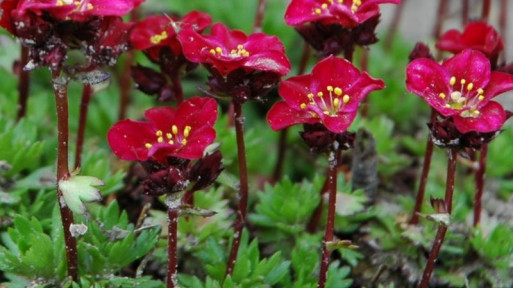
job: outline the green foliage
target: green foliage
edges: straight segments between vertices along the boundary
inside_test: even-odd
[[[106,150],[97,150],[91,153],[85,153],[83,160],[82,159],[81,175],[93,176],[99,178],[106,184],[100,188],[102,195],[105,196],[115,192],[121,189],[124,185],[123,180],[126,174],[123,170],[119,170],[114,172],[111,171],[109,160]]]
[[[5,118],[0,118],[0,148],[0,159],[6,161],[11,166],[10,170],[5,172],[5,177],[12,177],[22,171],[35,169],[39,164],[39,160],[44,150],[44,142],[38,140],[37,125],[27,120],[23,120],[15,124]]]
[[[492,230],[485,233],[485,227],[481,227],[475,230],[474,234],[470,239],[473,248],[488,264],[500,269],[509,269],[513,263],[513,228],[504,224],[499,224]]]

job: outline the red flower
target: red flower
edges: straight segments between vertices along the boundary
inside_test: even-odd
[[[330,56],[317,64],[313,69],[311,74],[292,77],[282,82],[279,89],[279,93],[285,102],[274,103],[267,116],[267,121],[273,130],[279,130],[292,125],[303,123],[309,124],[320,123],[333,133],[342,133],[348,128],[356,116],[360,101],[365,98],[367,94],[374,90],[384,89],[385,85],[382,80],[373,78],[365,72],[361,72],[345,59]]]
[[[170,48],[176,56],[182,53],[181,45],[178,41],[175,29],[180,29],[181,26],[190,26],[199,33],[211,24],[211,18],[208,14],[196,11],[193,11],[183,16],[180,20],[175,18],[171,19],[167,16],[163,15],[156,15],[150,16],[141,21],[136,23],[130,33],[130,42],[133,47],[138,50],[146,50],[152,60],[157,62],[161,48],[166,46]]]
[[[448,117],[453,117],[456,128],[463,134],[472,131],[481,132],[489,132],[499,130],[507,118],[505,112],[500,104],[490,100],[500,94],[513,89],[513,75],[491,71],[490,62],[481,52],[467,49],[440,64],[430,59],[423,58],[412,61],[407,68],[406,86],[409,91],[418,95],[443,116]]]
[[[201,158],[206,147],[214,141],[216,134],[213,126],[217,118],[217,104],[215,100],[208,98],[193,97],[184,102],[176,109],[169,107],[158,107],[147,110],[144,115],[150,122],[133,121],[128,119],[120,121],[110,128],[107,137],[110,146],[116,156],[124,160],[133,161],[137,160],[141,161],[154,160],[166,164],[168,157],[176,157],[186,159],[197,159]]]
[[[332,24],[339,24],[346,28],[354,27],[379,14],[379,4],[388,3],[398,4],[400,0],[292,0],[287,9],[285,15],[285,21],[288,25],[295,26],[301,25],[310,22],[319,22],[325,25]]]
[[[470,22],[465,28],[463,32],[461,32],[455,29],[452,29],[444,33],[436,46],[439,50],[452,52],[453,53],[458,53],[468,48],[477,50],[485,54],[490,60],[495,61],[500,53],[504,48],[503,42],[498,32],[490,25],[483,21],[478,21],[474,22]]]
[[[183,47],[185,57],[190,61],[196,63],[210,64],[222,75],[227,75],[231,72],[239,68],[243,68],[246,72],[259,71],[271,72],[281,76],[286,75],[290,70],[291,66],[285,54],[284,46],[276,36],[269,36],[263,33],[254,33],[248,36],[244,32],[237,30],[231,30],[222,23],[216,23],[211,30],[211,35],[201,35],[190,26],[183,27],[177,36]]]

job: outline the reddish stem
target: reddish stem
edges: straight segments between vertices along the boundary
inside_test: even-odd
[[[30,72],[23,69],[28,62],[29,51],[27,47],[21,45],[21,56],[20,63],[18,88],[19,96],[19,101],[17,109],[17,121],[23,118],[26,114],[28,97],[29,97],[30,78]]]
[[[440,0],[437,12],[437,19],[436,19],[434,28],[433,33],[433,38],[437,40],[439,39],[443,25],[444,24],[447,12],[447,9],[449,2],[448,0]]]
[[[84,84],[81,101],[80,108],[79,122],[78,125],[77,138],[75,156],[75,168],[81,167],[81,157],[83,149],[84,138],[87,119],[88,108],[93,92],[92,86],[89,84]]]
[[[491,1],[489,0],[483,0],[483,4],[482,17],[483,20],[488,21],[490,13],[491,7]]]
[[[425,267],[422,278],[419,288],[426,288],[428,285],[435,266],[435,263],[444,240],[447,230],[447,226],[440,223],[438,229],[438,231]],[[454,179],[456,167],[457,157],[458,153],[456,149],[450,149],[448,158],[447,177],[446,181],[445,202],[448,213],[451,214],[452,208],[452,200],[454,188]]]
[[[131,84],[132,83],[131,76],[131,67],[134,61],[134,50],[125,52],[125,60],[122,74],[119,82],[120,88],[120,102],[119,106],[118,119],[121,120],[126,118],[126,111],[128,106],[130,102],[130,98]]]
[[[392,21],[387,31],[388,31],[386,37],[385,35],[384,43],[384,47],[385,51],[391,50],[390,49],[392,45],[393,41],[393,40],[397,32],[399,25],[399,23],[403,13],[405,4],[408,0],[402,0],[397,6],[394,11],[394,14],[392,18]]]
[[[240,184],[239,191],[239,200],[237,216],[234,226],[234,233],[233,240],[227,267],[226,276],[231,275],[236,261],[243,229],[245,225],[247,211],[248,197],[248,181],[245,146],[244,139],[244,117],[242,113],[242,104],[236,101],[232,101],[234,109],[236,137],[237,143]]]
[[[283,128],[280,132],[278,148],[278,152],[277,159],[270,183],[273,184],[280,180],[283,169],[283,166],[287,149],[287,140],[288,128]],[[301,57],[297,75],[301,75],[304,74],[310,57],[310,46],[308,43],[304,42],[303,52]]]
[[[262,28],[263,18],[267,2],[267,0],[258,0],[257,8],[257,12],[256,15],[253,29],[253,33],[260,32],[262,32]]]
[[[507,43],[507,28],[508,4],[507,6],[508,0],[501,0],[500,3],[499,25],[499,31],[504,43]],[[501,61],[506,62],[506,53],[501,53]]]
[[[475,179],[476,191],[474,203],[474,218],[473,225],[474,227],[478,225],[480,221],[482,198],[484,186],[486,166],[486,162],[488,149],[488,144],[486,143],[482,145],[480,152],[479,167],[475,173]]]
[[[167,288],[172,288],[177,287],[177,264],[178,266],[177,257],[177,237],[178,229],[177,231],[178,223],[178,209],[172,209],[168,208],[168,263],[167,284]]]
[[[66,206],[62,192],[59,187],[59,181],[64,180],[70,177],[68,162],[68,111],[67,82],[59,77],[60,71],[53,71],[52,75],[52,79],[55,97],[58,126],[58,144],[57,167],[57,195],[64,235],[68,274],[72,279],[74,281],[78,283],[78,261],[76,240],[71,234],[70,227],[74,222],[72,211]]]
[[[176,74],[171,76],[171,80],[173,84],[173,88],[175,93],[175,98],[177,106],[178,105],[182,104],[184,100],[183,91],[182,85],[179,76]]]
[[[325,286],[330,258],[331,252],[328,248],[328,243],[332,242],[334,237],[335,212],[336,204],[337,180],[337,159],[335,151],[332,151],[329,156],[329,165],[327,173],[329,197],[327,221],[326,226],[325,235],[323,243],[320,273],[318,283],[318,288],[324,288]]]
[[[462,7],[462,25],[464,28],[467,24],[469,19],[469,0],[463,0]]]
[[[413,213],[411,218],[409,222],[412,225],[417,225],[419,221],[419,213],[421,212],[422,204],[424,200],[425,194],[425,190],[429,173],[430,166],[433,152],[434,145],[429,134],[426,145],[426,151],[424,157],[424,161],[420,181]],[[437,114],[436,110],[432,109],[431,112],[431,123],[435,123],[437,120]]]
[[[368,56],[369,51],[367,49],[363,48],[360,62],[361,70],[363,71],[367,71],[368,69],[368,64],[369,54]],[[361,110],[362,116],[365,118],[367,118],[368,114],[368,105],[369,107],[368,99],[369,98],[365,97],[362,102],[361,107],[362,107]]]

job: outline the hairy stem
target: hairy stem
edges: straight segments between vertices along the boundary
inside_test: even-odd
[[[273,184],[280,180],[283,169],[283,166],[287,149],[287,142],[288,127],[281,130],[280,133],[278,147],[278,153],[276,162],[275,166],[270,183]],[[304,42],[303,51],[297,73],[297,75],[304,75],[308,61],[310,57],[310,47],[308,43]]]
[[[122,74],[119,81],[120,91],[120,101],[119,106],[118,119],[121,120],[126,118],[126,114],[127,108],[130,102],[131,81],[131,67],[134,61],[134,51],[130,50],[125,53],[125,60]]]
[[[482,17],[483,20],[488,21],[490,15],[491,5],[491,0],[483,0],[483,4]]]
[[[478,225],[480,221],[482,198],[484,186],[486,166],[486,161],[488,149],[488,144],[486,143],[481,146],[480,152],[479,167],[475,173],[475,178],[476,192],[474,202],[474,218],[473,225],[474,227]]]
[[[418,215],[421,211],[422,204],[424,200],[425,194],[425,190],[429,173],[430,166],[433,152],[434,145],[429,134],[426,145],[426,153],[425,151],[423,166],[419,185],[415,204],[413,213],[409,223],[413,225],[417,225],[419,221],[419,215]],[[431,123],[434,123],[436,121],[437,115],[436,111],[432,108],[431,115]]]
[[[21,56],[20,60],[19,79],[18,85],[19,99],[17,110],[17,121],[21,120],[26,114],[28,98],[29,97],[30,77],[30,72],[23,69],[23,68],[28,62],[29,51],[27,47],[21,45]]]
[[[429,281],[433,272],[435,265],[435,263],[444,240],[447,230],[447,226],[441,223],[439,223],[438,231],[425,267],[422,278],[419,288],[424,288],[428,287]],[[454,179],[456,167],[457,157],[458,153],[456,149],[450,149],[448,158],[447,176],[446,180],[445,203],[446,207],[449,214],[451,213],[452,207],[452,200],[454,188]]]
[[[321,265],[318,283],[318,288],[324,288],[325,286],[330,258],[331,252],[328,248],[328,244],[333,241],[334,237],[335,211],[336,203],[337,181],[337,157],[335,151],[331,151],[329,157],[329,165],[327,173],[329,195],[328,206],[328,211],[326,227],[322,250]]]
[[[408,0],[402,0],[396,7],[394,11],[394,14],[392,18],[392,21],[387,31],[388,31],[385,37],[383,46],[386,51],[390,50],[391,46],[392,46],[393,40],[397,32],[399,25],[399,23],[403,13],[405,4]]]
[[[53,71],[52,78],[52,82],[55,96],[58,127],[58,144],[57,167],[57,183],[62,180],[64,180],[70,177],[68,162],[68,109],[67,86],[67,81],[60,77],[60,71]],[[74,222],[72,211],[66,206],[62,192],[57,184],[57,198],[60,210],[63,228],[67,263],[68,274],[72,279],[73,281],[78,282],[78,261],[76,240],[71,234],[70,227]]]
[[[167,284],[167,288],[172,288],[177,287],[177,264],[178,266],[177,257],[177,238],[178,228],[177,230],[178,224],[178,210],[173,208],[168,208],[168,263]]]
[[[267,0],[258,0],[257,9],[254,25],[253,29],[253,33],[260,32],[262,32],[262,28],[263,18],[264,15],[267,2]]]
[[[231,101],[233,102],[235,121],[235,126],[237,142],[238,158],[240,183],[239,192],[239,200],[237,216],[234,226],[234,235],[226,272],[227,276],[232,274],[235,264],[240,244],[243,228],[245,225],[247,211],[248,197],[248,181],[245,146],[243,133],[244,131],[244,117],[242,114],[242,104],[236,101]]]
[[[446,18],[447,10],[449,2],[448,0],[439,0],[439,4],[437,12],[437,18],[435,21],[435,25],[433,29],[433,39],[438,40],[441,34],[442,29]]]
[[[179,77],[178,74],[176,74],[171,76],[171,80],[173,84],[173,89],[175,93],[175,98],[177,106],[178,105],[182,104],[184,100],[183,91],[182,85]]]
[[[88,108],[93,92],[92,86],[89,84],[84,84],[80,106],[80,111],[78,127],[76,144],[75,159],[75,168],[81,167],[81,162],[85,132],[86,125],[87,119]]]

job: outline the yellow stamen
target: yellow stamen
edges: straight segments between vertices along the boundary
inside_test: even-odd
[[[192,128],[191,126],[186,126],[184,129],[183,134],[186,139],[189,135]]]
[[[334,89],[333,86],[329,85],[328,87],[327,85],[327,89],[329,92],[333,92]]]
[[[470,91],[473,89],[474,85],[473,83],[469,83],[467,86],[467,90]]]
[[[164,141],[163,137],[158,137],[157,139],[158,143],[162,143]]]
[[[482,95],[480,95],[478,98],[479,101],[482,101],[486,98]]]
[[[221,54],[222,52],[222,48],[220,47],[216,47],[215,50],[217,53]]]
[[[300,106],[301,109],[306,109],[307,105],[304,103],[303,102]]]
[[[335,87],[334,92],[337,96],[343,95],[342,94],[343,92],[341,88],[337,87]]]
[[[333,105],[338,108],[340,104],[340,99],[339,98],[335,98],[333,101]]]
[[[466,83],[466,79],[461,79],[460,84],[463,85]]]
[[[347,95],[342,96],[344,97],[342,98],[344,103],[348,103],[350,100],[350,96],[346,94]]]
[[[453,86],[455,85],[456,81],[455,75],[454,77],[453,75],[450,79],[450,85]]]
[[[178,127],[176,125],[172,125],[172,133],[176,135],[178,132]]]
[[[166,31],[163,31],[161,34],[157,34],[150,37],[150,42],[154,44],[158,44],[163,40],[169,37]]]
[[[152,147],[152,144],[148,143],[146,143],[145,146],[148,150],[149,149]]]
[[[473,110],[472,113],[473,114],[476,116],[478,116],[480,113],[481,112],[477,110]]]
[[[444,93],[440,93],[439,96],[441,99],[445,99],[446,98],[446,94]]]
[[[310,100],[313,99],[314,96],[313,93],[308,93],[307,96]]]
[[[169,143],[167,144],[174,145],[174,141],[173,140],[169,140],[168,142]]]
[[[322,9],[327,9],[328,7],[329,6],[325,3],[324,2],[321,6]]]
[[[187,144],[187,140],[185,139],[184,138],[181,142],[182,145],[186,145]]]
[[[318,8],[317,7],[314,11],[315,14],[320,15],[322,12],[322,10]]]
[[[167,139],[171,139],[172,138],[172,134],[170,133],[166,133],[166,135]]]
[[[87,4],[87,9],[90,10],[91,10],[95,7],[90,3]]]
[[[318,92],[317,95],[319,97],[323,97],[323,92]]]
[[[210,49],[209,52],[214,55],[216,54],[216,51],[214,49]]]
[[[164,133],[160,130],[156,131],[155,135],[156,133],[156,136],[162,136],[163,134]]]
[[[484,93],[484,90],[481,88],[480,87],[477,91],[479,95],[480,93],[480,95]]]

